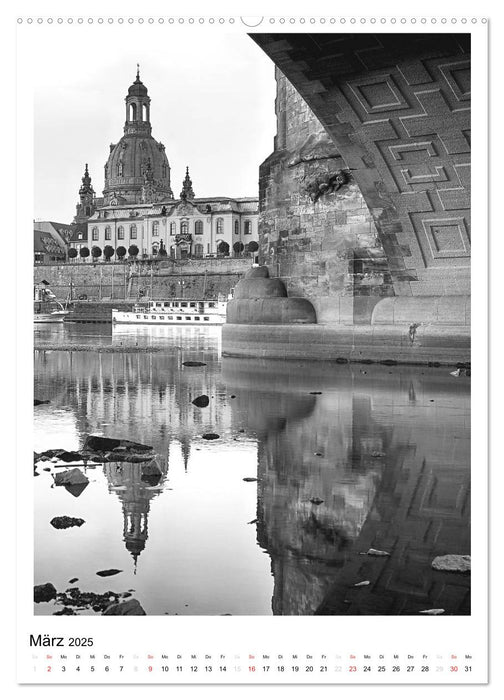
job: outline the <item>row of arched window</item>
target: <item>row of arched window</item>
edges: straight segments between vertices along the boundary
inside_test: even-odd
[[[129,239],[137,239],[137,224],[133,224],[129,226]],[[125,236],[125,227],[121,225],[117,229],[117,240],[124,240]],[[105,226],[105,240],[112,240],[112,230],[110,226]],[[92,241],[99,241],[99,230],[96,226],[92,230]]]
[[[204,231],[203,220],[196,220],[194,223],[194,235],[202,235]],[[216,231],[217,235],[224,235],[224,219],[219,217],[216,221]],[[180,234],[189,234],[189,221],[185,220],[180,223]],[[137,225],[132,223],[129,227],[129,235],[130,239],[137,239]],[[252,223],[249,219],[244,221],[244,234],[248,235],[252,234]],[[154,221],[152,225],[152,237],[159,237],[159,221]],[[121,225],[117,228],[117,236],[118,240],[124,240],[125,236],[125,227]],[[105,240],[112,240],[112,230],[110,226],[105,226]],[[92,241],[99,241],[99,229],[95,226],[92,230]],[[170,235],[175,236],[177,233],[177,226],[176,222],[170,222]],[[235,235],[239,235],[239,221],[235,219],[234,226],[234,231]]]

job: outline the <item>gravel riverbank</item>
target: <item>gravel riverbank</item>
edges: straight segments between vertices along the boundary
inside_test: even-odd
[[[47,350],[80,352],[115,353],[122,353],[126,352],[133,353],[154,353],[164,351],[168,351],[166,347],[150,345],[151,346],[141,346],[126,344],[122,345],[106,346],[64,343],[44,343],[36,342],[34,345],[34,350]],[[177,350],[172,345],[171,350]]]

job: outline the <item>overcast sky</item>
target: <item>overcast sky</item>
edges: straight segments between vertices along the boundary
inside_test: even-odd
[[[125,26],[118,35],[105,26],[101,32],[61,33],[54,42],[46,35],[33,67],[35,86],[35,218],[70,223],[73,218],[84,166],[87,161],[97,197],[102,195],[104,170],[110,143],[116,143],[123,134],[127,88],[135,80],[136,64],[140,62],[140,75],[151,96],[152,137],[164,143],[171,168],[171,183],[175,196],[179,194],[187,164],[190,170],[196,196],[258,196],[258,166],[272,152],[276,123],[274,110],[275,86],[273,63],[247,35],[242,33],[226,34],[193,28],[190,32],[167,28],[146,34],[135,34]]]

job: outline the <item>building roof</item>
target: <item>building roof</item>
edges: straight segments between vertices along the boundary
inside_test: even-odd
[[[34,252],[43,252],[55,256],[66,257],[66,252],[59,244],[51,234],[46,231],[41,231],[34,228]]]

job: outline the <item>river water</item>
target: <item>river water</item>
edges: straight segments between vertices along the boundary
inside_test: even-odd
[[[35,347],[60,342],[89,346],[90,351],[35,350],[35,397],[51,402],[34,408],[35,452],[56,448],[79,450],[88,434],[128,439],[154,446],[163,473],[157,484],[143,478],[141,464],[112,463],[85,467],[90,483],[79,496],[53,484],[53,474],[61,470],[46,462],[35,480],[35,584],[52,582],[58,592],[73,586],[96,593],[130,591],[149,615],[409,615],[436,608],[452,615],[470,614],[470,575],[433,571],[431,561],[440,554],[470,554],[470,378],[452,377],[446,368],[291,362],[221,358],[221,328],[121,327],[57,324],[35,328]],[[57,531],[49,522],[61,514],[85,519],[82,526]],[[34,604],[35,614],[50,615],[62,608],[54,602]],[[211,399],[208,408],[196,408],[191,400],[204,393]],[[129,347],[160,346],[160,352],[129,352]],[[103,579],[95,572],[117,568],[121,573]],[[188,359],[207,363],[197,368],[182,365]],[[389,556],[366,555],[370,548],[387,552]],[[212,442],[201,437],[210,431],[221,436]],[[115,346],[115,352],[97,352],[98,346]],[[78,614],[94,614],[91,608]]]

